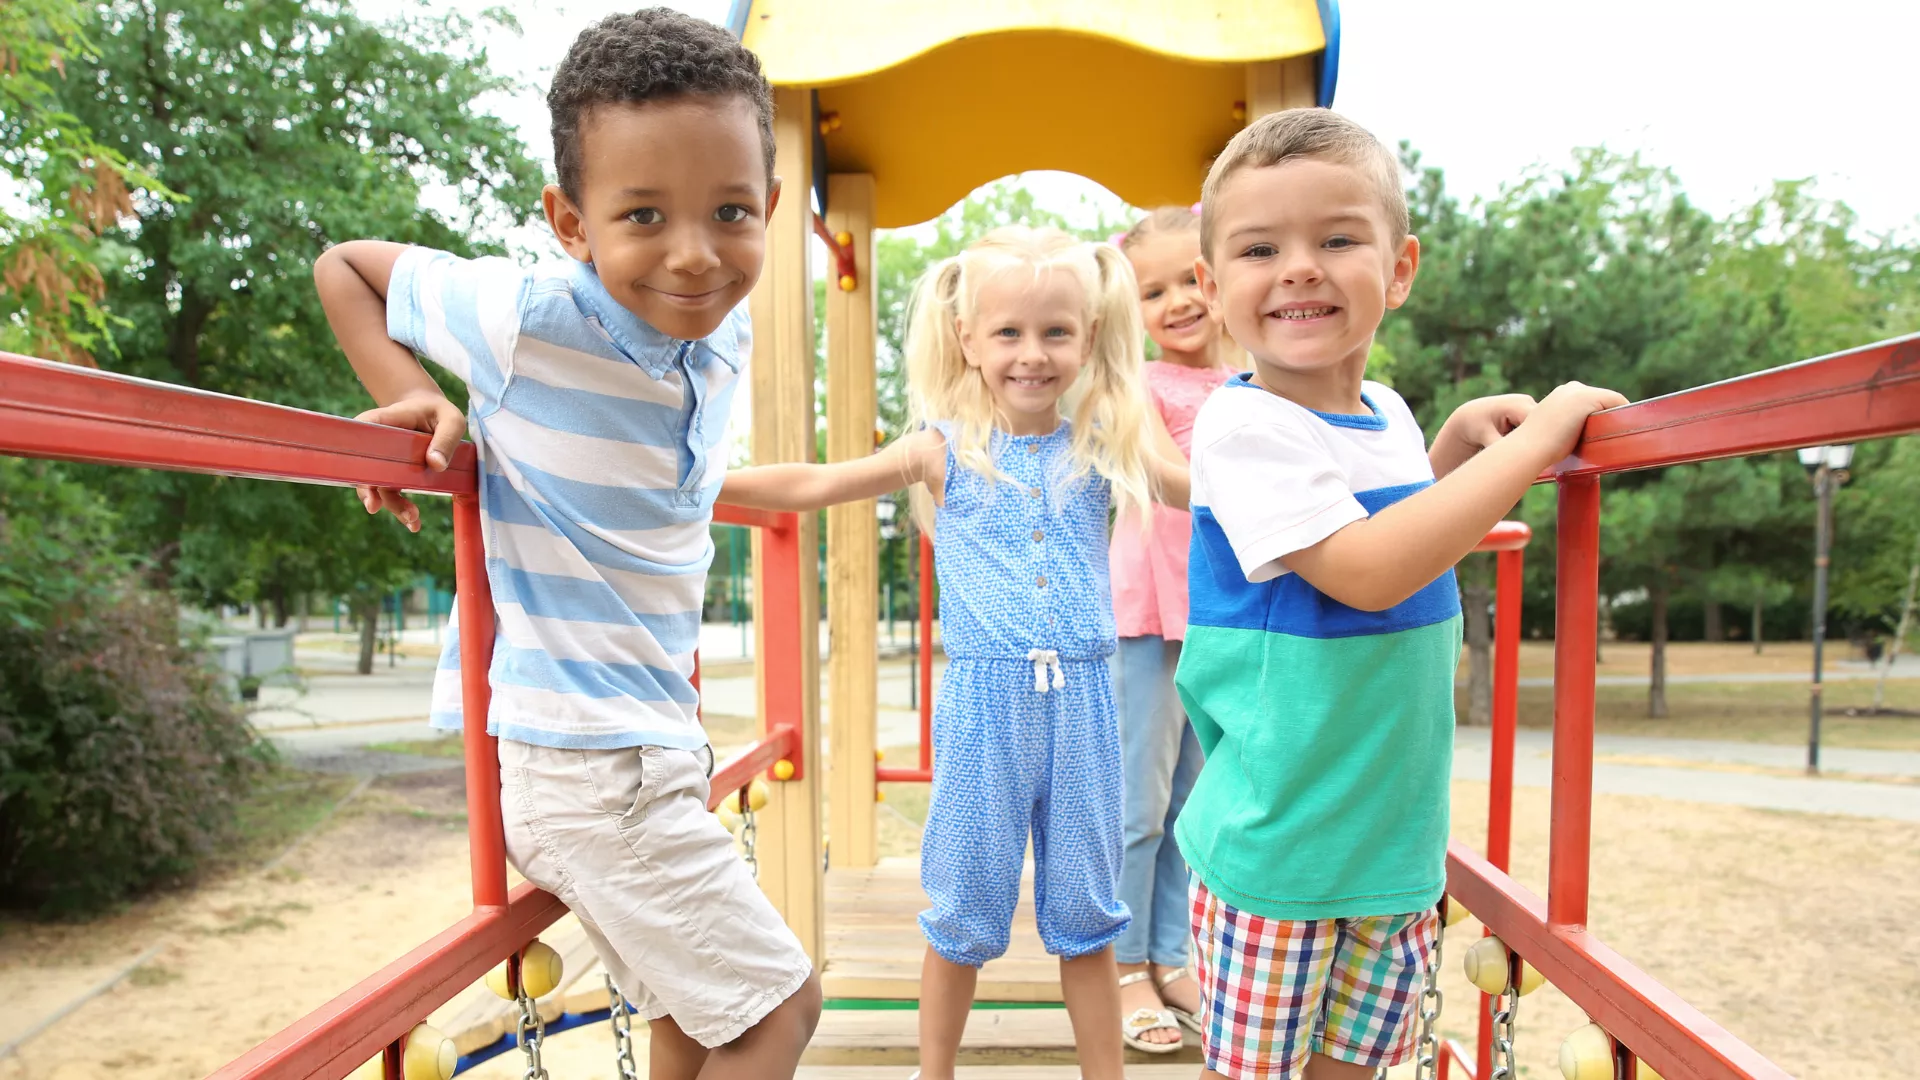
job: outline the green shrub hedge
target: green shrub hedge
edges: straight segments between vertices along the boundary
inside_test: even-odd
[[[169,597],[143,586],[127,560],[112,553],[113,514],[91,492],[63,476],[57,466],[0,458],[0,905],[58,915],[82,914],[187,875],[219,844],[233,824],[235,809],[269,756],[196,649],[182,643],[177,610]]]

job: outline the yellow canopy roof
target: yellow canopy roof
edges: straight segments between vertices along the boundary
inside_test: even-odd
[[[876,177],[876,225],[892,228],[930,219],[983,183],[1020,170],[1057,169],[1090,177],[1136,206],[1195,202],[1210,159],[1241,125],[1234,108],[1246,98],[1246,63],[1314,54],[1326,45],[1314,0],[754,0],[745,20],[744,43],[759,55],[773,84],[818,88],[822,115],[837,114],[838,125],[825,139],[828,171],[870,173]]]

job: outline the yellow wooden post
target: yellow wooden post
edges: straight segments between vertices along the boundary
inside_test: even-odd
[[[804,87],[775,90],[777,173],[785,180],[782,198],[769,227],[766,266],[750,301],[754,340],[751,363],[753,461],[758,464],[815,460],[812,283],[807,266],[811,229],[811,114],[809,93]],[[758,854],[762,887],[819,968],[824,962],[822,859],[820,849],[820,780],[823,774],[819,732],[817,517],[811,513],[800,516],[803,697],[801,703],[805,772],[800,780],[772,784],[769,805],[759,818]],[[758,538],[754,544],[756,655],[765,656],[765,620],[761,607],[765,564]],[[756,664],[757,688],[762,681]]]
[[[1312,56],[1302,56],[1288,59],[1253,62],[1246,65],[1246,118],[1249,123],[1260,116],[1290,108],[1313,106],[1316,102]]]
[[[876,860],[875,790],[877,698],[877,546],[875,500],[863,500],[827,510],[828,555],[829,695],[831,762],[828,804],[831,863],[836,867],[872,867]],[[876,421],[875,349],[877,318],[873,260],[874,177],[867,174],[836,174],[828,177],[826,226],[836,238],[849,238],[856,265],[856,288],[842,290],[837,267],[829,265],[826,291],[827,381],[827,457],[831,462],[860,458],[873,453]]]

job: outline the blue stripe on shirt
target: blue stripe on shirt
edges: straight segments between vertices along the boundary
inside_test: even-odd
[[[717,482],[700,489],[696,506],[676,506],[674,490],[617,487],[567,480],[519,462],[516,466],[540,501],[534,501],[515,489],[503,475],[487,472],[482,481],[482,504],[495,520],[512,525],[545,526],[572,541],[596,564],[639,572],[671,574],[703,570],[711,554],[710,538],[702,546],[704,550],[696,562],[682,565],[648,562],[588,531],[645,531],[707,521],[721,485]],[[588,547],[589,542],[605,551],[605,557]]]
[[[666,614],[643,613],[635,610],[604,581],[536,573],[511,568],[499,559],[488,559],[489,576],[496,589],[495,603],[517,603],[532,617],[578,622],[644,627],[668,655],[692,653],[699,642],[700,610]]]
[[[516,649],[502,643],[491,670],[495,685],[509,685],[598,699],[623,698],[639,701],[697,704],[697,698],[685,676],[676,672],[637,664],[616,664],[558,659],[538,650]]]
[[[554,431],[592,437],[605,440],[660,447],[677,447],[682,408],[583,390],[555,388],[522,374],[514,382],[512,412],[536,425]],[[630,376],[636,380],[652,381],[649,375],[635,367]]]

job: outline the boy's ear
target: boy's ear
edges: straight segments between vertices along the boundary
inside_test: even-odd
[[[551,229],[568,255],[583,263],[592,263],[592,256],[585,232],[583,216],[580,210],[558,185],[550,184],[544,187],[542,194],[543,208]]]
[[[1196,280],[1201,289],[1204,302],[1208,308],[1210,317],[1216,323],[1224,325],[1223,313],[1220,306],[1218,281],[1213,275],[1205,257],[1201,256],[1195,260],[1194,269]]]
[[[773,216],[777,208],[782,190],[782,179],[776,176],[771,180],[765,212],[765,221],[770,225]]]
[[[1392,275],[1387,287],[1385,299],[1387,309],[1396,309],[1403,305],[1409,296],[1419,263],[1420,247],[1417,237],[1410,234],[1405,239],[1392,267]]]

